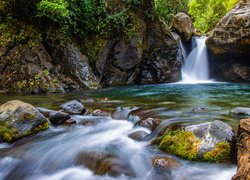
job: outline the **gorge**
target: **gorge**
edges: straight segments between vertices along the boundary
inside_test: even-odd
[[[250,112],[250,61],[250,0],[213,1],[207,0],[202,2],[195,0],[177,2],[157,0],[81,0],[77,1],[65,0],[24,0],[20,1],[2,0],[0,7],[0,180],[34,180],[76,180],[80,179],[135,180],[179,180],[183,179],[202,180],[241,180],[250,178],[249,154]]]

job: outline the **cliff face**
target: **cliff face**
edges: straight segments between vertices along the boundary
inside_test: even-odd
[[[59,92],[82,88],[90,89],[102,86],[110,86],[140,83],[151,83],[172,82],[180,80],[181,61],[176,60],[177,50],[177,44],[170,32],[166,27],[156,16],[154,12],[154,0],[141,1],[134,7],[122,1],[110,0],[106,0],[106,4],[107,12],[111,15],[121,11],[125,8],[128,10],[131,26],[123,31],[117,31],[117,29],[111,29],[108,36],[98,36],[98,38],[84,38],[78,37],[78,40],[70,38],[61,45],[58,40],[57,30],[50,27],[52,24],[47,27],[42,27],[22,21],[13,19],[9,21],[4,18],[0,20],[8,24],[0,33],[0,73],[1,77],[0,84],[0,91],[5,92],[28,93]],[[91,54],[91,57],[86,57]],[[92,49],[94,53],[90,52]]]
[[[206,44],[213,54],[214,60],[211,64],[212,69],[214,77],[220,80],[227,81],[250,82],[250,27],[250,0],[240,0],[232,10],[225,15],[222,19],[217,25],[211,34],[207,39]]]
[[[132,10],[131,17],[134,30],[131,37],[129,37],[123,33],[119,34],[113,33],[112,38],[103,41],[103,45],[97,54],[95,66],[100,77],[101,83],[106,86],[120,85],[138,83],[152,83],[171,82],[178,81],[180,77],[181,61],[176,60],[177,52],[177,45],[169,30],[166,27],[154,14],[154,1],[150,0],[144,2],[138,7]],[[113,13],[121,8],[127,7],[123,2],[119,1],[117,6],[108,5],[108,7],[116,7],[115,9],[111,8],[109,12]],[[144,12],[151,12],[151,14],[147,14]]]

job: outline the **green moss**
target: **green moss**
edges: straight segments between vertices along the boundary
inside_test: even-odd
[[[163,138],[163,136],[160,136],[156,138],[150,143],[153,145],[157,145],[158,146],[161,142]]]
[[[1,123],[0,126],[0,135],[1,139],[7,142],[12,142],[16,139],[18,138],[19,134],[17,130],[6,124]]]
[[[221,161],[219,162],[224,161],[226,161],[228,158],[230,154],[230,150],[231,151],[229,143],[225,142],[221,142],[217,143],[215,148],[211,151],[204,154],[204,160],[207,161],[215,162],[216,160],[216,162]]]
[[[159,146],[158,145],[159,149],[160,149],[169,153],[174,154],[181,157],[185,158],[189,160],[198,160],[198,158],[197,154],[198,148],[201,142],[201,140],[198,140],[192,132],[187,132],[178,130],[176,131],[172,131],[166,134],[163,138]]]
[[[13,142],[24,137],[28,136],[49,128],[49,124],[47,120],[46,122],[38,126],[30,131],[28,131],[25,133],[21,133],[16,129],[7,124],[1,123],[0,124],[0,136],[3,141],[9,142]]]
[[[45,130],[49,128],[49,123],[47,120],[46,122],[38,126],[31,131],[34,133],[39,132],[43,130]]]

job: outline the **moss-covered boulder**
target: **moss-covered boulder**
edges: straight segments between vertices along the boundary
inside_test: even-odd
[[[0,106],[0,137],[3,141],[10,142],[14,142],[14,141],[24,137],[38,132],[47,129],[49,125],[47,119],[36,109],[31,105],[18,100],[14,100],[6,103]]]
[[[230,161],[233,133],[232,128],[226,124],[220,121],[213,121],[215,122],[203,123],[198,125],[188,126],[182,131],[180,130],[170,131],[162,137],[159,137],[152,142],[155,144],[162,150],[189,160],[196,160],[216,162],[223,162]]]

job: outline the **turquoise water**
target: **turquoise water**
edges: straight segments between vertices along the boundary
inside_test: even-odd
[[[0,95],[0,104],[9,101],[7,100],[18,99],[30,103],[35,106],[46,107],[48,108],[57,109],[60,104],[68,100],[77,99],[81,99],[88,109],[101,109],[110,111],[114,111],[117,106],[127,107],[138,106],[144,109],[154,109],[159,117],[163,120],[174,117],[179,118],[179,122],[183,124],[193,124],[205,121],[221,120],[228,123],[235,129],[237,128],[239,118],[229,115],[228,112],[235,107],[250,107],[250,84],[217,83],[210,83],[208,84],[175,84],[141,85],[134,85],[130,86],[106,88],[95,91],[78,92],[62,94],[40,95],[19,96],[15,95],[11,96],[4,95]],[[193,108],[205,108],[205,110],[201,112],[193,112]],[[95,101],[93,102],[88,102],[89,97]]]

